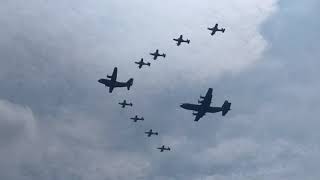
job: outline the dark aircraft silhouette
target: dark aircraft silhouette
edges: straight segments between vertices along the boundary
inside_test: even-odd
[[[158,135],[158,132],[153,132],[151,128],[149,131],[145,132],[145,135],[146,133],[148,137],[152,136],[153,135]]]
[[[112,76],[107,75],[107,78],[110,78],[108,79],[99,79],[98,82],[105,85],[107,87],[109,87],[109,93],[112,93],[113,89],[117,87],[127,87],[128,90],[130,90],[130,88],[133,84],[133,78],[131,78],[126,82],[120,82],[116,81],[117,77],[117,67],[115,67],[113,71]]]
[[[139,118],[138,118],[137,114],[135,117],[131,118],[129,119],[131,119],[135,122],[140,121],[144,121],[144,118],[143,117]]]
[[[230,110],[231,104],[226,100],[222,106],[223,107],[211,107],[212,95],[212,88],[209,88],[205,96],[200,96],[201,100],[198,101],[199,104],[193,104],[185,103],[179,106],[185,109],[194,111],[193,115],[196,116],[194,121],[199,121],[199,119],[203,117],[206,113],[211,113],[222,112],[222,116],[225,116],[228,112]]]
[[[134,104],[130,103],[127,103],[125,99],[124,101],[119,103],[122,107],[123,108],[125,108],[127,106],[132,106]]]
[[[221,29],[218,28],[218,24],[214,24],[216,25],[212,28],[208,28],[208,30],[213,31],[211,33],[212,37],[216,32],[221,31],[223,34],[225,32],[225,28],[221,28]]]
[[[177,39],[172,39],[175,41],[177,41],[177,46],[180,46],[182,42],[184,42],[189,44],[190,42],[190,40],[189,39],[185,40],[183,40],[183,35],[179,35],[181,36]]]
[[[154,53],[150,53],[150,55],[152,55],[154,60],[155,60],[160,56],[164,58],[166,57],[166,54],[165,53],[159,54],[159,50],[157,48],[156,51]]]
[[[170,151],[171,150],[170,147],[165,148],[165,146],[163,145],[160,147],[156,149],[160,149],[160,152],[162,152],[166,150],[166,151]]]
[[[143,65],[151,66],[150,65],[152,64],[150,62],[146,63],[142,60],[144,59],[142,57],[141,60],[138,62],[136,62],[134,63],[139,65],[138,68],[141,69]]]

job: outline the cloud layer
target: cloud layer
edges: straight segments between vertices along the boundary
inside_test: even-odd
[[[276,0],[259,1],[255,0],[221,2],[209,0],[193,1],[98,1],[54,1],[30,0],[27,4],[15,0],[5,2],[0,8],[0,82],[0,146],[1,167],[0,179],[114,179],[199,179],[214,180],[237,179],[316,179],[319,175],[316,170],[319,165],[319,139],[317,114],[319,106],[316,60],[319,55],[317,41],[319,34],[313,30],[320,27],[313,17],[317,15],[316,7],[319,3],[311,0],[303,3],[296,1],[281,1],[279,8]],[[200,93],[204,93],[208,87],[214,87],[214,104],[220,106],[226,98],[233,103],[233,110],[224,119],[218,114],[206,116],[198,123],[194,123],[190,113],[182,110],[178,106],[180,102],[195,102]],[[111,95],[95,81],[111,72],[114,66],[119,66],[119,80],[125,80],[129,77],[135,78],[133,91],[120,90]],[[139,71],[132,62],[143,57],[149,61],[148,53],[156,48],[166,51],[168,58],[152,63],[151,68]],[[206,29],[218,22],[227,28],[226,33],[211,37]],[[191,44],[177,48],[171,39],[182,33],[191,40]],[[150,128],[160,130],[161,136],[150,139],[144,138],[143,131]],[[115,104],[125,98],[134,102],[134,108],[122,110]],[[133,124],[128,118],[136,114],[143,115],[147,120],[140,124]],[[159,153],[154,149],[162,144],[170,145],[174,151],[168,153]],[[305,36],[296,36],[302,30],[307,32]],[[304,23],[310,28],[296,26]]]

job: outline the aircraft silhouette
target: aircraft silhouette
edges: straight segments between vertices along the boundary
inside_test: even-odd
[[[136,115],[135,117],[129,118],[131,119],[135,122],[140,121],[144,121],[144,118],[142,117],[140,118]]]
[[[172,39],[175,41],[177,41],[177,46],[180,46],[182,42],[184,42],[189,44],[190,42],[190,40],[189,39],[185,40],[183,40],[183,35],[179,35],[181,36],[177,39]]]
[[[123,107],[121,108],[125,108],[127,106],[132,106],[134,104],[130,103],[127,103],[125,99],[123,102],[117,103],[119,104]]]
[[[166,54],[165,53],[159,54],[159,50],[157,48],[156,51],[154,53],[150,53],[150,55],[152,55],[154,60],[155,60],[160,56],[164,58],[166,57]]]
[[[160,147],[156,149],[160,149],[160,152],[162,152],[166,150],[166,151],[170,151],[171,150],[170,147],[165,148],[165,146],[163,145]]]
[[[153,132],[151,128],[149,131],[145,132],[145,135],[146,133],[148,137],[152,136],[153,135],[158,135],[158,132]]]
[[[199,121],[199,119],[203,117],[206,113],[211,113],[222,112],[222,116],[225,116],[228,112],[230,110],[231,104],[226,100],[222,106],[223,107],[211,107],[212,95],[212,88],[209,88],[205,96],[200,96],[201,100],[198,101],[199,104],[194,104],[184,103],[179,106],[185,109],[194,111],[192,115],[196,116],[194,121]]]
[[[146,63],[142,60],[144,59],[142,57],[141,60],[138,62],[136,62],[134,63],[139,65],[138,68],[141,69],[143,65],[151,66],[150,65],[152,64],[150,62]]]
[[[111,76],[107,75],[107,78],[110,78],[108,79],[99,79],[98,82],[105,85],[107,87],[109,87],[109,93],[112,93],[113,89],[117,87],[127,87],[128,90],[130,90],[130,88],[133,84],[133,78],[131,78],[126,82],[119,82],[115,79],[117,79],[117,67],[115,67]]]
[[[218,24],[214,24],[216,25],[212,28],[208,28],[208,30],[212,31],[211,33],[212,37],[216,32],[221,31],[223,34],[225,32],[225,28],[218,29]]]

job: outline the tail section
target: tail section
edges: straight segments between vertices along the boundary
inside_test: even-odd
[[[187,40],[188,45],[190,42],[190,40]]]
[[[231,103],[226,100],[222,106],[222,116],[225,116],[228,112],[230,109],[231,111],[230,106],[231,108]]]
[[[166,56],[166,54],[163,54],[164,59]]]
[[[225,32],[225,28],[222,28],[222,32],[224,33]]]
[[[152,64],[150,63],[145,64],[149,66]]]
[[[130,90],[130,88],[133,84],[133,78],[132,78],[128,80],[127,83],[127,89]]]

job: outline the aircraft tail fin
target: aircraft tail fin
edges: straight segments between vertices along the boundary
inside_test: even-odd
[[[225,28],[222,28],[222,32],[224,33],[225,32]]]
[[[163,54],[164,59],[166,56],[166,54]]]
[[[190,42],[190,40],[187,40],[188,45]]]
[[[228,112],[230,109],[231,111],[230,106],[231,108],[231,103],[226,100],[222,106],[222,116],[225,116]]]
[[[148,66],[152,65],[150,64],[152,63],[147,63]]]
[[[127,83],[127,89],[130,90],[130,88],[133,84],[133,78],[132,78],[128,80]]]

